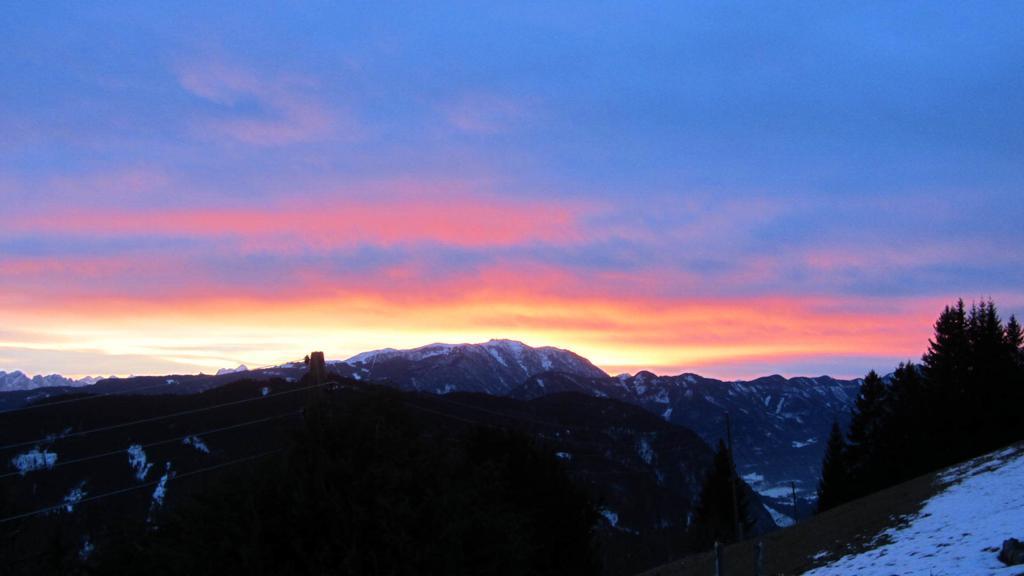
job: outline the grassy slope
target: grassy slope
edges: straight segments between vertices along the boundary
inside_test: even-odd
[[[876,536],[888,528],[898,526],[903,518],[919,511],[929,498],[944,489],[943,471],[931,473],[839,507],[804,521],[792,527],[774,532],[761,538],[725,547],[722,576],[753,575],[757,543],[762,542],[764,546],[762,575],[796,575],[825,564],[839,557],[875,547]],[[709,576],[714,574],[714,559],[712,553],[697,555],[645,572],[642,576]]]

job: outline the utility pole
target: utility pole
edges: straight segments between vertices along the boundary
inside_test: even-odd
[[[763,571],[764,541],[758,541],[756,545],[756,552],[754,572],[755,576],[763,576]]]
[[[714,564],[715,576],[724,576],[723,555],[723,549],[719,542],[716,540],[714,544]]]
[[[732,503],[736,541],[738,542],[743,540],[743,534],[739,514],[739,501],[737,491],[737,477],[734,456],[730,414],[726,410],[725,415],[727,443],[731,468],[730,472]]]

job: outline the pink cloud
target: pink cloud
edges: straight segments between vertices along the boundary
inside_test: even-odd
[[[896,245],[877,242],[869,242],[856,245],[842,245],[801,248],[802,259],[809,269],[823,273],[832,273],[847,270],[864,270],[885,274],[899,268],[940,264],[955,261],[967,261],[985,259],[996,253],[1007,263],[1016,264],[1022,261],[1014,247],[993,242],[974,239],[959,239],[955,241],[939,241],[924,245]]]
[[[492,197],[450,195],[433,198],[401,194],[389,199],[324,199],[320,202],[306,200],[276,203],[272,206],[170,209],[56,209],[43,214],[26,214],[8,228],[8,232],[39,232],[101,236],[229,237],[239,239],[250,248],[287,248],[293,246],[308,246],[326,248],[364,244],[391,245],[422,242],[432,242],[461,247],[507,246],[530,242],[572,242],[583,237],[579,219],[589,210],[588,206],[564,202],[508,199]]]

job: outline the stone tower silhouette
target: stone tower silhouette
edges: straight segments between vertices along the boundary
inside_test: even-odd
[[[323,351],[313,351],[309,357],[309,373],[313,380],[313,383],[318,386],[323,385],[326,379],[326,372],[325,357]]]

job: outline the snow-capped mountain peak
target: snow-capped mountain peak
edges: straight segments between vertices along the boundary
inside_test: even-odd
[[[351,357],[343,362],[363,377],[389,380],[403,388],[442,393],[458,390],[480,392],[496,395],[505,395],[531,376],[552,371],[574,374],[584,377],[603,378],[606,374],[587,360],[570,351],[551,347],[532,347],[520,341],[504,339],[493,339],[479,344],[456,344],[436,343],[412,349],[400,350],[390,348],[365,352]]]
[[[216,374],[218,376],[229,374],[248,372],[249,368],[245,364],[241,364],[236,368],[227,368],[219,369]]]
[[[77,387],[93,384],[101,378],[88,377],[77,380],[65,377],[57,374],[28,376],[20,370],[15,370],[11,372],[0,371],[0,392],[26,390],[45,387],[55,387],[59,386],[70,387]]]

